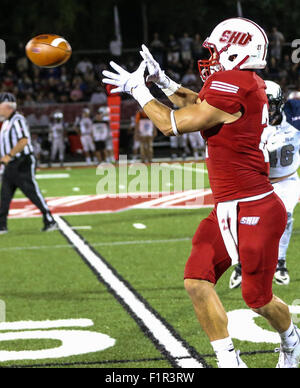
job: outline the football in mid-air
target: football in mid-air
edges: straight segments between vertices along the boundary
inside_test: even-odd
[[[43,68],[52,68],[60,66],[67,62],[70,58],[72,54],[72,50],[71,46],[66,39],[60,36],[53,34],[43,34],[45,35],[40,35],[30,40],[26,46],[26,54],[29,59],[36,65]]]

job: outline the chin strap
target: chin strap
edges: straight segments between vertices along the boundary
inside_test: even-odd
[[[241,70],[241,66],[246,62],[247,62],[247,61],[250,57],[248,54],[240,63],[233,68],[233,70]]]

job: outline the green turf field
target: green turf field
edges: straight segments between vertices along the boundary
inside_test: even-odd
[[[12,327],[0,326],[0,366],[96,367],[103,368],[171,368],[172,364],[135,317],[135,312],[128,309],[87,263],[60,232],[40,234],[41,218],[9,220],[10,233],[0,237],[1,266],[0,287],[0,297],[6,304],[6,323],[23,322]],[[157,209],[153,210],[135,210],[110,214],[71,216],[62,217],[73,227],[90,226],[90,228],[76,231],[108,264],[119,278],[146,303],[147,307],[159,317],[175,337],[180,338],[186,346],[195,351],[196,356],[210,366],[217,367],[209,342],[197,323],[191,303],[183,287],[183,270],[191,248],[191,239],[200,221],[209,214],[210,209],[189,210]],[[74,195],[73,188],[78,186],[83,194],[93,194],[97,177],[94,169],[74,169],[66,171],[71,175],[69,179],[39,180],[40,188],[47,192],[46,197]],[[287,286],[274,286],[274,292],[289,304],[299,299],[300,269],[298,264],[300,243],[300,206],[295,211],[294,231],[288,255],[288,264],[291,274],[291,284]],[[244,354],[243,358],[250,368],[274,368],[279,356],[272,352],[279,344],[259,343],[234,339],[235,346]],[[74,335],[73,350],[80,352],[89,341],[84,341],[84,333],[91,335],[91,342],[101,341],[99,335],[104,334],[114,343],[103,350],[55,357],[55,350],[62,345],[58,332],[63,335]],[[228,271],[216,288],[228,312],[246,308],[239,289],[230,291],[228,287],[231,272]],[[54,350],[54,356],[41,358],[39,351]],[[264,321],[258,317],[256,324],[266,330],[270,330]],[[33,328],[24,328],[25,321],[34,321]],[[146,226],[140,231],[134,227],[137,222]],[[89,320],[88,325],[81,324],[79,320]],[[41,174],[53,173],[52,169]],[[44,322],[44,326],[39,328],[40,322]],[[63,169],[54,173],[64,173]],[[55,321],[52,326],[47,321]]]

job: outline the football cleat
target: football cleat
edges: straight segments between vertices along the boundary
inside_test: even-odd
[[[233,366],[232,362],[230,363],[228,363],[228,362],[224,364],[225,363],[220,364],[222,363],[218,362],[218,368],[221,369],[234,369],[238,368],[243,369],[249,368],[247,366],[241,358],[240,356],[240,352],[238,349],[236,352],[235,350],[236,358],[236,363],[235,361]]]
[[[241,264],[238,264],[235,268],[230,278],[229,288],[232,289],[234,289],[240,287],[242,282],[242,275]]]
[[[57,231],[59,229],[57,223],[55,222],[51,222],[53,223],[45,224],[45,225],[43,229],[42,228],[42,232],[48,232]]]
[[[286,267],[286,263],[285,260],[280,260],[279,259],[278,264],[274,277],[276,284],[281,285],[288,285],[290,282],[290,278],[289,273]]]
[[[8,233],[8,229],[5,227],[1,227],[0,230],[0,235],[3,235]]]
[[[280,349],[275,350],[280,352],[278,364],[277,364],[276,368],[283,368],[287,369],[298,368],[300,363],[300,331],[295,325],[295,329],[297,333],[298,337],[298,345],[297,345],[292,349],[293,348],[288,349],[281,346]]]
[[[249,368],[248,367],[245,363],[241,358],[240,355],[240,351],[238,350],[237,349],[236,353],[238,365],[238,368],[243,369]]]

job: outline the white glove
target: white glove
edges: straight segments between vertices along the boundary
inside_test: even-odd
[[[144,74],[147,66],[145,61],[143,61],[138,68],[134,73],[130,73],[125,70],[114,62],[110,62],[111,67],[118,73],[114,73],[107,71],[103,71],[103,76],[108,77],[103,79],[103,83],[112,85],[117,87],[110,92],[114,94],[123,92],[131,95],[141,104],[142,108],[150,101],[154,99],[145,84]]]
[[[156,84],[159,88],[167,89],[168,88],[170,84],[170,80],[162,70],[159,64],[154,58],[147,47],[144,45],[142,45],[142,51],[140,51],[140,53],[145,62],[146,62],[149,74],[147,77],[147,82],[152,82]]]
[[[182,86],[175,82],[170,79],[161,68],[159,64],[153,57],[148,48],[144,45],[142,45],[142,50],[140,53],[142,57],[147,64],[149,74],[147,77],[147,82],[154,82],[168,97],[174,94]]]
[[[102,74],[107,78],[103,78],[103,83],[112,85],[117,87],[110,92],[113,93],[119,93],[124,92],[132,95],[132,90],[139,86],[145,86],[144,74],[146,67],[146,63],[143,61],[139,67],[134,73],[130,73],[125,70],[114,62],[110,62],[110,65],[117,73],[110,72],[105,70]]]

